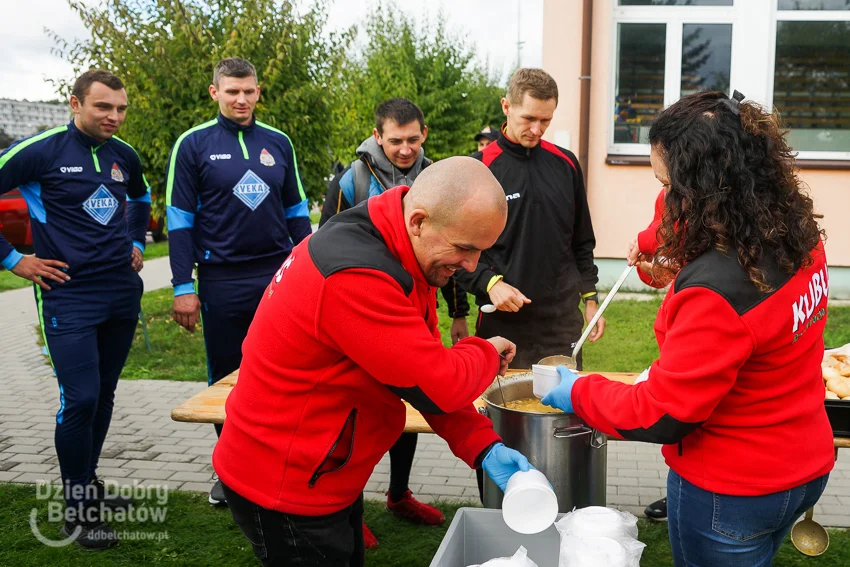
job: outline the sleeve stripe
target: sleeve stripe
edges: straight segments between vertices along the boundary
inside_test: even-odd
[[[286,138],[290,145],[293,157],[293,161],[299,194],[302,200],[306,200],[306,195],[304,191],[298,168],[296,152],[291,140],[287,134],[280,130],[257,120],[256,124],[264,128],[282,135]]]
[[[152,203],[149,189],[146,194],[141,197],[137,198],[127,197],[127,202],[134,203]]]
[[[0,169],[18,153],[27,147],[35,143],[59,133],[65,132],[68,128],[66,124],[43,132],[25,140],[10,148],[0,156]]]
[[[188,212],[173,206],[166,206],[167,220],[167,228],[169,232],[184,229],[192,228],[194,224],[194,213]]]
[[[199,130],[211,127],[217,124],[217,119],[214,119],[194,127],[183,133],[177,140],[172,150],[169,162],[166,192],[166,206],[170,208],[172,201],[172,196],[174,181],[174,170],[176,162],[177,153],[182,142],[190,134]]]
[[[306,199],[293,206],[287,207],[286,206],[284,210],[286,219],[290,219],[298,217],[309,217],[309,212],[308,203]]]

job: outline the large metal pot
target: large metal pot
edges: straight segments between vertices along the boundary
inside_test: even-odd
[[[504,402],[533,397],[533,374],[523,373],[500,379],[489,387],[482,396],[487,405],[480,410],[491,419],[495,430],[502,438],[505,445],[524,454],[535,467],[543,472],[551,483],[558,498],[559,512],[566,512],[591,505],[606,506],[607,448],[607,439],[605,435],[588,427],[577,415],[570,413],[540,413],[514,410],[503,407]],[[484,506],[490,508],[501,508],[503,493],[485,474],[484,495]]]

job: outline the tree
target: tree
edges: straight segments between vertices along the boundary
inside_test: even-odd
[[[312,202],[325,194],[325,176],[332,162],[333,114],[342,93],[334,85],[340,75],[343,52],[352,39],[352,32],[328,33],[323,29],[327,18],[323,1],[300,15],[292,0],[108,0],[99,4],[68,0],[91,34],[91,39],[71,44],[53,33],[57,52],[73,64],[76,75],[93,66],[115,72],[126,84],[130,107],[120,135],[140,153],[155,195],[155,208],[161,211],[164,203],[165,175],[170,149],[182,132],[215,116],[218,110],[207,92],[215,63],[225,57],[240,56],[254,63],[263,92],[256,113],[261,120],[286,132],[293,141],[305,191]],[[62,92],[70,91],[68,83],[56,82]]]
[[[4,149],[8,147],[15,141],[13,137],[6,133],[4,129],[0,127],[0,150]]]
[[[341,149],[340,162],[347,163],[355,157],[354,151],[374,126],[374,110],[379,103],[394,96],[408,98],[423,110],[430,131],[425,145],[428,156],[434,159],[469,154],[475,150],[474,134],[487,124],[501,124],[504,118],[499,102],[505,91],[477,60],[471,47],[448,31],[445,18],[441,15],[433,26],[427,20],[420,29],[393,4],[379,5],[370,10],[365,29],[368,40],[362,55],[349,60],[344,73],[344,84],[347,88],[337,122],[339,127],[336,133],[335,146]],[[422,30],[434,30],[429,35]]]

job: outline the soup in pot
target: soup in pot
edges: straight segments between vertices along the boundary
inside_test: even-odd
[[[564,413],[559,409],[542,404],[540,400],[534,396],[530,398],[525,398],[509,401],[504,404],[505,408],[521,411],[537,413]]]

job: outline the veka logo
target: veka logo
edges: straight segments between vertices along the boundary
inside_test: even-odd
[[[101,225],[107,225],[119,207],[118,201],[104,185],[100,185],[98,189],[83,203],[83,210]]]
[[[518,193],[513,193],[515,194],[507,195],[506,198],[509,202],[511,200],[520,198],[521,195]]]
[[[64,166],[60,167],[60,172],[63,173],[80,173],[83,171],[83,167],[77,166]]]
[[[230,160],[232,156],[230,155],[232,154],[213,154],[209,156],[211,161],[222,160]]]
[[[249,169],[233,189],[233,194],[252,210],[255,210],[265,199],[270,193],[268,185],[257,175]]]

